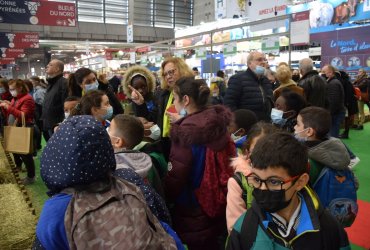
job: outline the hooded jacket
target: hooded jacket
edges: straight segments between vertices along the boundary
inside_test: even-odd
[[[131,91],[128,87],[131,83],[132,78],[137,74],[141,75],[145,77],[148,88],[148,92],[147,96],[144,96],[145,103],[141,105],[137,105],[136,103],[132,102],[132,107],[136,117],[143,117],[152,122],[157,122],[157,118],[158,112],[157,102],[154,97],[154,92],[156,85],[156,81],[154,76],[146,67],[140,66],[133,66],[128,69],[125,73],[122,83],[124,91],[127,97],[131,99]]]
[[[302,87],[304,91],[304,95],[308,104],[314,106],[316,106],[324,108],[328,108],[328,100],[327,93],[326,84],[325,80],[321,77],[319,75],[317,71],[313,70],[308,72],[304,75],[302,77],[298,82],[298,86]]]

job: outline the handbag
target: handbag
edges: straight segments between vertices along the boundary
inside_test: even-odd
[[[8,152],[20,154],[29,154],[33,153],[33,127],[26,127],[25,116],[25,115],[22,111],[21,113],[22,125],[21,127],[17,127],[17,118],[15,121],[13,125],[14,126],[5,126],[4,129],[4,148],[6,152]]]

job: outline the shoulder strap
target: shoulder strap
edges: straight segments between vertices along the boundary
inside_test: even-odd
[[[236,181],[242,190],[242,197],[246,204],[246,207],[247,209],[251,207],[252,199],[253,199],[252,194],[252,188],[248,185],[245,177],[243,173],[239,172],[236,172],[233,176],[233,177]]]
[[[256,239],[258,229],[259,225],[259,222],[257,214],[255,213],[253,209],[248,209],[246,213],[245,217],[243,221],[240,233],[241,237],[243,240],[241,243],[242,249],[251,249]]]

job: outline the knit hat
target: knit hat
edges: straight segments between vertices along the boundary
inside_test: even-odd
[[[108,178],[110,172],[115,170],[116,165],[113,148],[111,144],[109,136],[103,126],[91,116],[83,115],[85,116],[75,116],[68,119],[62,123],[56,133],[51,137],[42,153],[41,160],[41,176],[46,185],[49,189],[51,193],[56,193],[66,188],[81,185],[88,185],[98,180],[103,180]]]

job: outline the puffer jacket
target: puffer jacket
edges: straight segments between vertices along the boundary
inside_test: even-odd
[[[304,75],[302,77],[299,81],[298,86],[302,87],[304,91],[304,95],[306,99],[308,105],[320,107],[324,108],[328,108],[329,104],[328,103],[326,84],[325,80],[321,77],[319,75],[317,71],[313,70],[308,72]]]
[[[332,77],[334,78],[328,79],[327,86],[327,92],[329,104],[329,108],[331,115],[336,115],[342,112],[345,112],[345,108],[344,103],[345,103],[344,90],[341,82],[336,77]]]
[[[257,75],[249,68],[245,71],[232,76],[229,80],[224,100],[224,104],[228,107],[233,111],[239,109],[248,109],[254,112],[257,116],[258,120],[270,121],[270,115],[272,106],[272,96],[273,96],[271,84],[267,78],[263,76],[258,79]]]

